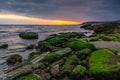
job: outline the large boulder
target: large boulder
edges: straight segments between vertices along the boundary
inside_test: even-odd
[[[38,33],[34,32],[23,32],[19,34],[20,37],[24,39],[38,39]]]
[[[100,49],[92,53],[91,54],[91,55],[89,59],[89,75],[95,79],[96,80],[120,80],[120,75],[119,77],[120,73],[120,56],[114,55],[116,54],[111,51],[112,50],[106,49]]]
[[[22,57],[18,54],[14,54],[10,56],[6,61],[8,65],[14,65],[14,64],[22,62]]]

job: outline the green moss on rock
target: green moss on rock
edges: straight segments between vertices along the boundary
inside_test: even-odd
[[[39,76],[33,73],[27,75],[23,76],[22,76],[18,79],[16,80],[42,80]]]
[[[85,54],[85,56],[89,54],[91,51],[89,48],[86,48],[79,51],[76,51],[75,55],[76,54],[78,56],[84,56]]]
[[[74,64],[78,64],[80,62],[78,57],[75,55],[73,55],[69,57],[66,61],[62,68],[63,71],[67,71],[72,70],[72,69],[74,65]]]
[[[20,37],[24,39],[38,39],[38,34],[35,32],[23,32],[19,34]]]
[[[47,40],[50,44],[54,46],[64,43],[64,38],[58,37],[54,37],[52,38],[48,40]]]
[[[58,57],[62,56],[71,52],[71,49],[69,48],[65,48],[60,50],[47,54],[49,55],[46,55],[43,60],[49,62],[55,61]]]
[[[54,52],[52,53],[50,53],[44,57],[44,61],[51,62],[55,60],[56,60],[59,55],[60,54],[58,54]]]
[[[49,39],[50,38],[57,37],[66,39],[67,40],[71,39],[72,38],[78,38],[87,37],[83,34],[85,33],[77,32],[65,32],[67,33],[62,33],[55,35],[50,35]]]
[[[73,69],[72,74],[75,75],[84,75],[86,71],[86,68],[85,67],[81,65],[78,65]]]
[[[69,47],[74,50],[80,50],[86,48],[90,48],[88,49],[94,50],[95,48],[96,47],[92,44],[87,42],[76,40],[70,40],[66,45],[66,47]]]
[[[116,57],[113,56],[115,56],[113,52],[111,50],[107,49],[100,49],[92,53],[89,59],[89,68],[90,66],[89,72],[90,76],[95,78],[95,80],[108,80],[106,79],[113,80],[119,80],[120,79],[119,74],[120,74],[119,69],[120,71],[120,64],[119,66],[120,59]]]
[[[95,41],[97,40],[96,38],[100,39],[98,40],[108,41],[116,41],[120,42],[120,33],[116,32],[118,33],[112,33],[112,32],[108,34],[104,33],[95,33],[92,35],[93,39],[92,37],[90,41]],[[120,31],[119,30],[119,32],[120,32]],[[94,40],[94,39],[95,39],[96,40]]]
[[[39,41],[38,45],[40,49],[43,53],[45,51],[49,51],[53,48],[52,47],[49,42],[45,41]]]

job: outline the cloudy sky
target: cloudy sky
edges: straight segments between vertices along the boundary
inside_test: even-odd
[[[120,18],[120,0],[0,0],[0,24],[36,24],[70,24],[75,24],[80,23],[86,21],[98,21],[115,20],[119,20]]]

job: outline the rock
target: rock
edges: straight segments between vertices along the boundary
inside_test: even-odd
[[[27,45],[26,49],[35,49],[36,47],[37,46],[32,44],[28,46]]]
[[[61,37],[56,37],[58,36],[54,37],[50,39],[46,40],[53,46],[55,46],[61,44],[65,42],[65,39]]]
[[[83,49],[78,51],[77,50],[75,54],[80,57],[87,57],[91,52],[92,51],[88,48]]]
[[[35,74],[40,75],[41,71],[40,69],[35,69],[34,72]]]
[[[65,45],[63,44],[67,43],[65,42],[72,38],[77,38],[77,39],[85,37],[87,37],[83,34],[85,33],[73,32],[68,32],[66,33],[61,33],[54,36],[51,36],[46,39],[46,41],[50,43],[50,45],[54,46],[58,46],[61,47]]]
[[[72,71],[71,74],[73,79],[77,79],[75,80],[81,79],[85,76],[86,70],[86,68],[85,67],[81,65],[77,65]]]
[[[0,43],[0,48],[4,48],[2,49],[8,48],[8,44],[4,43]]]
[[[41,77],[33,73],[29,74],[24,76],[22,76],[16,80],[42,80]]]
[[[81,41],[76,39],[70,39],[69,42],[66,43],[66,47],[68,47],[74,50],[80,50],[86,48],[88,48],[92,50],[95,50],[95,46],[92,44],[88,42]]]
[[[50,74],[42,70],[40,75],[42,78],[42,80],[50,80],[51,76]]]
[[[23,67],[21,67],[5,74],[6,76],[5,77],[6,77],[4,80],[13,80],[23,75],[25,75],[25,74],[31,73],[34,69],[36,69],[42,65],[41,63],[38,63],[38,64],[29,64],[29,65],[25,65]],[[4,76],[3,77],[4,77]]]
[[[74,64],[79,64],[80,62],[79,58],[75,55],[73,55],[69,57],[64,64],[62,68],[62,72],[71,72],[72,68],[73,70]]]
[[[62,56],[71,52],[71,49],[69,48],[63,48],[65,49],[61,49],[57,51],[50,53],[49,54],[45,56],[43,60],[50,63],[56,60],[57,58]]]
[[[33,52],[29,54],[28,59],[31,60],[40,55],[42,53],[38,52]]]
[[[19,34],[20,37],[24,39],[38,39],[38,34],[35,32],[23,32]]]
[[[39,62],[44,59],[44,58],[49,52],[47,52],[38,56],[38,54],[37,55],[34,55],[35,58],[33,60],[31,60],[31,63],[35,64]],[[30,59],[31,59],[31,58]]]
[[[61,73],[58,72],[60,72],[60,68],[58,64],[53,66],[52,67],[50,71],[53,76],[57,76]]]
[[[60,80],[70,80],[69,77],[65,76],[67,77],[65,77]]]
[[[18,54],[14,54],[10,56],[6,61],[8,65],[14,65],[14,64],[22,62],[22,57]]]
[[[119,74],[120,76],[120,56],[116,55],[111,50],[107,49],[100,49],[96,51],[95,50],[92,54],[91,52],[91,55],[89,59],[89,75],[95,79],[96,80],[119,80],[120,78]]]
[[[38,44],[39,47],[42,52],[51,51],[52,47],[52,45],[50,45],[50,43],[46,41],[39,41]]]

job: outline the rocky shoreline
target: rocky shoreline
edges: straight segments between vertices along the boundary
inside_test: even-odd
[[[117,43],[119,43],[120,39],[119,35],[120,35],[118,27],[114,28],[112,27],[111,26],[109,30],[108,27],[105,27],[106,25],[109,26],[109,25],[114,26],[113,23],[108,22],[110,23],[99,23],[99,26],[96,26],[96,27],[91,24],[86,24],[82,27],[87,29],[91,29],[95,31],[95,33],[89,37],[84,35],[84,33],[78,32],[70,32],[57,34],[51,35],[44,40],[40,41],[39,41],[37,45],[31,45],[26,48],[29,49],[35,49],[35,51],[30,53],[28,59],[24,60],[23,61],[21,55],[17,55],[15,54],[10,56],[7,60],[8,65],[13,66],[12,68],[7,71],[5,76],[1,80],[50,80],[108,80],[106,79],[113,80],[119,80],[120,78],[119,76],[120,72],[119,73],[120,67],[120,56],[118,55],[119,47],[120,47]],[[28,39],[34,39],[38,38],[38,37],[37,33],[31,32],[24,32],[19,35],[21,38]],[[116,45],[112,47],[109,43],[111,41],[116,42]],[[97,44],[101,44],[100,40],[101,41],[107,41],[102,46]],[[105,44],[108,45],[104,47]],[[92,28],[95,27],[94,29]],[[113,45],[115,44],[110,44]]]

